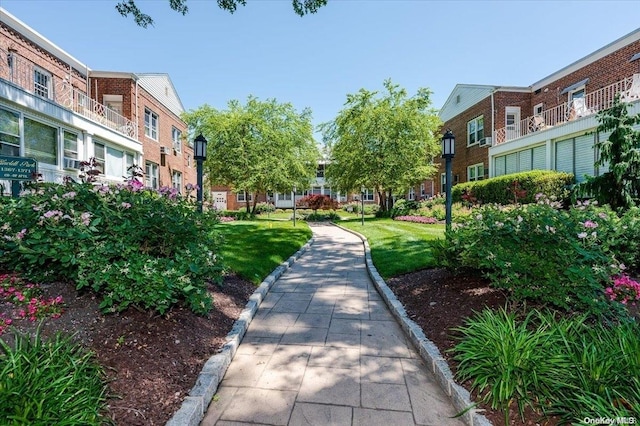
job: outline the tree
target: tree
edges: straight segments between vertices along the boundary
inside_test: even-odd
[[[334,121],[321,125],[323,137],[329,149],[330,159],[326,173],[327,178],[334,188],[345,192],[359,192],[361,187],[372,188],[379,194],[381,211],[388,211],[392,206],[392,194],[406,191],[410,187],[432,176],[437,171],[431,160],[439,153],[440,147],[438,133],[441,123],[431,105],[430,97],[431,91],[421,87],[413,97],[408,97],[406,90],[386,79],[384,83],[385,92],[381,94],[363,89],[355,94],[348,94],[344,109],[340,112]]]
[[[588,177],[586,181],[578,186],[577,193],[581,195],[593,195],[599,203],[608,204],[615,210],[619,212],[640,204],[640,132],[632,127],[640,123],[640,114],[633,116],[628,115],[627,103],[621,101],[617,95],[611,108],[599,112],[597,116],[599,123],[597,129],[598,133],[612,131],[607,140],[598,140],[595,145],[595,149],[601,154],[595,163],[596,167],[610,166],[608,171],[596,177]]]
[[[207,105],[203,106],[184,114],[183,118],[194,134],[202,133],[209,141],[207,149],[208,153],[204,168],[209,183],[233,187],[233,191],[253,194],[253,214],[256,207],[258,194],[272,191],[290,193],[293,186],[308,187],[315,175],[319,153],[318,148],[313,138],[313,129],[310,110],[306,109],[298,114],[290,103],[279,104],[274,98],[263,102],[250,95],[245,106],[236,100],[229,101],[227,110],[219,111]],[[248,213],[251,207],[249,197],[245,197]]]
[[[116,4],[116,10],[124,17],[132,16],[137,25],[146,28],[150,25],[153,25],[153,19],[148,15],[142,12],[137,5],[135,0],[124,0]],[[318,9],[326,5],[328,0],[292,0],[292,6],[295,13],[301,16],[311,13],[316,13]],[[246,6],[246,0],[217,0],[218,6],[222,9],[227,11],[233,13],[237,10],[238,6]],[[171,9],[185,15],[188,11],[187,0],[169,0],[169,5]]]

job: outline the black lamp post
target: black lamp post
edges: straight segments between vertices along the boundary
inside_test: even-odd
[[[293,204],[293,225],[295,228],[296,224],[296,198],[295,200],[296,192],[296,186],[293,186],[293,194],[292,198]]]
[[[196,160],[197,168],[197,208],[200,213],[202,213],[203,207],[203,163],[206,159],[207,149],[207,141],[201,133],[194,139],[194,159]]]
[[[451,130],[447,130],[442,139],[442,156],[445,160],[445,176],[446,198],[446,215],[445,219],[446,225],[446,229],[450,231],[452,218],[452,201],[451,197],[452,177],[452,167],[451,163],[455,153],[455,137]]]
[[[363,185],[361,188],[361,221],[362,227],[364,224],[364,202],[365,188]]]

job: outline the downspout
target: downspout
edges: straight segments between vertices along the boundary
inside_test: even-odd
[[[488,168],[489,178],[493,177],[494,173],[493,169],[493,165],[490,154],[489,154],[491,147],[495,141],[495,121],[496,115],[494,98],[494,94],[496,91],[495,87],[491,92],[491,113],[492,119],[491,121],[492,125],[491,127],[492,143],[487,150],[487,154]]]
[[[136,75],[135,84],[135,114],[134,119],[135,117],[135,127],[136,131],[135,134],[136,140],[139,140],[138,133],[139,135],[139,123],[138,116],[139,112],[138,107],[138,96],[139,98],[138,89],[138,80]]]

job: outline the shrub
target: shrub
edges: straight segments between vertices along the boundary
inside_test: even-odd
[[[406,216],[411,214],[415,212],[419,209],[420,205],[419,201],[400,199],[395,202],[391,211],[391,217],[394,218],[397,216]]]
[[[271,213],[275,211],[275,207],[273,204],[265,202],[261,202],[256,204],[256,208],[255,211],[257,214],[267,213]]]
[[[315,213],[319,210],[335,210],[338,208],[338,204],[336,200],[332,199],[327,195],[321,195],[317,194],[315,195],[309,195],[297,201],[296,204],[299,207],[311,209]]]
[[[536,202],[536,194],[542,193],[549,197],[554,197],[562,202],[566,202],[570,195],[569,186],[575,182],[572,174],[547,170],[534,170],[526,172],[516,173],[473,182],[468,182],[456,185],[452,189],[452,198],[454,202],[461,202],[463,195],[470,194],[483,204],[494,203],[505,205],[516,202],[524,204]]]
[[[471,380],[473,388],[478,390],[482,399],[493,407],[503,410],[506,420],[508,425],[508,407],[514,400],[521,411],[527,405],[560,417],[563,424],[580,424],[585,417],[607,416],[611,418],[638,415],[640,407],[640,325],[631,321],[613,325],[587,322],[585,316],[560,318],[552,313],[532,311],[522,321],[503,309],[497,312],[485,310],[468,319],[464,326],[457,329],[461,337],[454,349],[454,357],[459,363],[457,375],[462,380]]]
[[[558,204],[547,200],[538,204],[504,207],[489,205],[478,209],[474,216],[447,232],[445,241],[434,253],[444,265],[468,267],[480,270],[490,279],[493,286],[508,290],[510,297],[516,301],[534,300],[568,310],[586,310],[596,314],[606,313],[611,308],[604,296],[604,287],[609,281],[611,276],[619,273],[619,262],[611,249],[616,227],[616,216],[610,210],[589,205],[576,206],[568,210],[558,210]]]
[[[111,186],[96,186],[84,184],[76,184],[40,186],[3,207],[4,223],[1,228],[3,236],[0,240],[0,264],[34,281],[65,280],[75,281],[78,289],[89,287],[103,296],[102,308],[109,311],[118,310],[134,305],[164,313],[174,303],[182,299],[197,313],[206,313],[212,304],[206,288],[208,279],[221,280],[222,268],[215,254],[220,241],[212,229],[217,220],[214,212],[197,213],[193,204],[182,198],[173,189],[148,190],[134,184]]]
[[[33,340],[29,335],[17,334],[11,345],[0,339],[0,417],[8,424],[50,425],[54,424],[101,425],[110,423],[104,414],[106,410],[106,376],[96,362],[92,353],[86,352],[78,345],[58,334],[49,341],[43,341],[38,330]]]

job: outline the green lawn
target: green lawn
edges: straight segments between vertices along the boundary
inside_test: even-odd
[[[436,267],[428,241],[444,237],[445,225],[429,225],[385,219],[366,219],[363,227],[359,220],[352,220],[339,222],[340,225],[364,235],[368,240],[374,265],[383,278],[387,278],[429,267]]]
[[[274,220],[260,220],[258,221],[237,221],[217,224],[216,228],[224,237],[224,242],[221,248],[221,256],[229,269],[244,278],[258,284],[268,276],[273,270],[297,251],[311,238],[312,234],[310,229],[304,221],[297,221],[297,226],[293,228],[293,223],[288,221]]]

